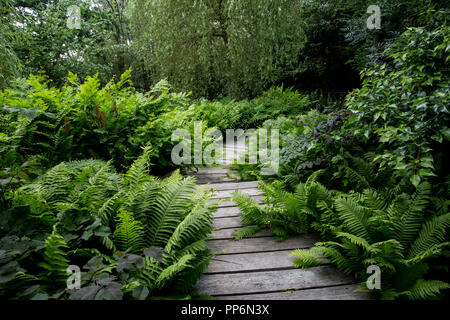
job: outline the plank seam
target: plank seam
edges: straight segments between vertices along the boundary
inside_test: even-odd
[[[215,295],[214,297],[240,296],[255,295],[265,294],[276,293],[295,292],[311,290],[318,289],[332,288],[341,287],[358,284],[358,282],[350,282],[352,283],[347,283],[335,285],[321,286],[315,286],[306,288],[302,288],[289,290],[285,290],[265,291],[253,292],[245,293],[231,294],[227,294]]]

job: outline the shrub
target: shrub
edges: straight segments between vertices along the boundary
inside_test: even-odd
[[[182,179],[178,172],[163,180],[148,175],[150,151],[146,149],[141,157],[135,161],[126,174],[118,174],[111,165],[100,160],[87,160],[61,163],[30,184],[26,185],[15,192],[12,205],[1,212],[0,244],[0,272],[2,276],[0,284],[0,296],[11,298],[52,299],[143,299],[158,295],[187,294],[208,264],[211,257],[206,247],[206,239],[211,230],[212,213],[216,204],[205,204],[212,194],[207,187],[197,189],[193,178]],[[69,265],[83,266],[81,290],[73,291],[66,288],[66,270]]]

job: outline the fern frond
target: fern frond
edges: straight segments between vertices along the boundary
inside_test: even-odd
[[[164,247],[167,243],[178,225],[190,211],[192,207],[191,196],[195,189],[195,180],[187,178],[179,181],[178,178],[167,183],[158,193],[153,199],[152,206],[147,208],[146,212],[142,213],[145,215],[145,236],[146,246],[157,246]]]
[[[369,250],[370,246],[370,244],[365,239],[354,235],[349,233],[342,232],[338,232],[335,234],[339,237],[345,238],[347,239],[354,244],[363,248],[366,250]]]
[[[116,229],[113,236],[114,242],[118,249],[122,251],[127,251],[131,253],[140,253],[144,247],[143,243],[144,229],[140,221],[138,221],[133,218],[133,214],[124,210],[121,210],[117,217],[117,224]]]
[[[187,254],[178,259],[177,262],[169,266],[163,270],[161,272],[157,278],[155,283],[157,287],[161,288],[162,287],[168,282],[172,280],[175,276],[177,274],[184,270],[190,266],[190,262],[196,257],[193,255]]]
[[[446,290],[450,288],[449,284],[445,282],[436,280],[432,280],[418,279],[414,286],[408,290],[407,295],[409,299],[416,300],[422,300],[434,298],[438,296],[442,292],[440,291]]]
[[[142,155],[133,163],[128,171],[125,176],[125,184],[127,185],[130,196],[131,199],[135,198],[138,194],[142,186],[145,182],[149,181],[150,178],[148,174],[150,158],[150,147],[145,147]]]
[[[234,232],[233,237],[236,240],[242,240],[243,238],[250,237],[256,234],[260,231],[261,231],[261,227],[257,225],[248,225],[250,226],[245,226],[241,228]]]
[[[268,225],[269,223],[265,209],[265,206],[258,205],[253,198],[247,195],[237,191],[232,193],[232,201],[234,201],[241,211],[239,214],[244,224],[249,225]]]
[[[320,251],[317,246],[310,249],[297,249],[289,254],[297,259],[294,262],[294,266],[295,268],[299,268],[306,269],[312,267],[319,266],[322,262]]]
[[[407,257],[412,258],[424,253],[431,248],[442,243],[446,241],[446,234],[450,225],[450,213],[429,219],[423,226],[417,238],[411,246]]]
[[[361,206],[356,203],[351,199],[344,198],[340,197],[335,200],[335,205],[338,212],[345,224],[348,229],[348,233],[353,234],[368,241],[370,240],[370,237],[368,229],[369,225],[369,214],[367,209]]]
[[[175,250],[182,250],[192,244],[202,240],[206,238],[206,236],[213,230],[212,223],[213,217],[211,211],[206,208],[197,208],[189,214],[185,218],[177,227],[168,241],[165,250],[169,253]]]
[[[176,292],[186,293],[190,291],[197,281],[204,273],[208,266],[213,256],[209,254],[204,254],[200,257],[197,257],[197,261],[188,269],[183,271],[180,275],[176,280],[174,286]]]
[[[46,239],[44,251],[43,255],[44,261],[38,263],[38,266],[44,269],[44,271],[40,273],[39,278],[45,281],[47,286],[53,286],[66,281],[67,277],[67,273],[66,271],[69,265],[66,257],[67,253],[63,250],[68,247],[62,236],[57,233],[56,224],[53,228],[52,234]]]

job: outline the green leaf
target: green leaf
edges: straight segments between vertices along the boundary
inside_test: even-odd
[[[412,184],[416,187],[420,184],[421,180],[420,176],[416,175],[415,175],[413,176],[412,176],[410,180]]]

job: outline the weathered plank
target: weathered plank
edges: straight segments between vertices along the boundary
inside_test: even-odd
[[[197,184],[201,185],[204,184],[218,184],[231,182],[235,182],[236,180],[236,178],[224,177],[226,176],[214,177],[205,176],[203,177],[196,177]]]
[[[290,255],[293,250],[285,250],[283,251],[262,252],[254,253],[247,253],[227,255],[219,255],[214,258],[205,272],[205,274],[230,273],[242,272],[263,271],[278,269],[294,269],[293,263],[297,259]]]
[[[369,293],[355,292],[359,285],[355,284],[353,285],[347,285],[331,287],[299,290],[295,291],[275,292],[260,294],[242,295],[220,296],[214,297],[218,300],[258,300],[262,301],[275,300],[371,300],[373,299]]]
[[[213,226],[218,229],[229,228],[238,228],[243,226],[243,224],[240,218],[241,217],[236,216],[234,217],[218,218],[214,220]]]
[[[235,217],[239,215],[238,214],[241,212],[239,208],[235,206],[232,207],[219,207],[217,211],[214,214],[214,218]]]
[[[228,239],[232,239],[233,237],[234,232],[235,232],[240,228],[231,228],[229,229],[224,229],[216,230],[212,231],[211,235],[212,239],[221,240]],[[252,238],[265,237],[271,237],[272,235],[271,231],[267,230],[263,230],[252,236]]]
[[[231,198],[233,193],[237,190],[224,190],[222,191],[217,191],[215,195],[211,198],[214,199],[224,199]],[[239,192],[250,196],[255,196],[264,194],[259,190],[258,189],[254,187],[252,188],[240,189],[238,190]]]
[[[354,280],[339,272],[333,266],[319,266],[305,270],[301,269],[254,272],[230,274],[207,274],[202,276],[196,285],[197,292],[201,294],[205,293],[213,296],[264,293],[276,291],[282,291],[290,289],[303,289],[342,285],[353,284]]]
[[[199,175],[203,175],[220,174],[225,175],[231,170],[224,168],[201,168],[196,172],[190,172],[190,174],[193,174],[197,176]]]
[[[259,181],[253,181],[249,182],[232,182],[215,184],[211,184],[211,186],[219,191],[230,190],[248,189],[253,188],[257,188],[259,183]]]
[[[229,207],[235,207],[236,205],[236,203],[230,200],[230,197],[219,203],[218,208]],[[259,204],[263,204],[263,202],[260,196],[250,196]],[[212,200],[208,200],[207,204],[208,203],[216,202],[219,199],[210,199]]]
[[[268,237],[258,238],[246,238],[239,241],[231,240],[212,240],[208,241],[208,247],[211,252],[226,254],[249,253],[267,251],[288,250],[303,249],[312,247],[315,243],[320,241],[319,235],[311,234],[304,235],[295,237],[291,237],[282,242],[278,242],[273,238]]]
[[[368,299],[367,294],[354,293],[354,280],[337,271],[334,267],[327,264],[306,270],[292,268],[295,258],[288,254],[297,248],[305,249],[311,247],[320,240],[316,234],[292,237],[282,242],[277,242],[269,230],[264,230],[250,238],[239,241],[232,240],[233,233],[244,224],[239,217],[240,210],[231,199],[231,195],[236,189],[251,196],[257,203],[262,204],[261,193],[257,188],[258,181],[237,183],[238,177],[227,168],[201,168],[198,172],[189,173],[197,178],[197,184],[209,184],[216,189],[216,193],[209,203],[219,201],[218,209],[214,216],[213,225],[215,229],[209,236],[213,239],[208,240],[208,247],[214,253],[218,254],[212,261],[204,274],[196,285],[199,293],[206,293],[220,299],[255,300],[302,300],[335,299],[339,300],[348,299]],[[239,154],[246,149],[226,146],[221,164],[231,164],[230,159],[236,158],[235,152]]]

